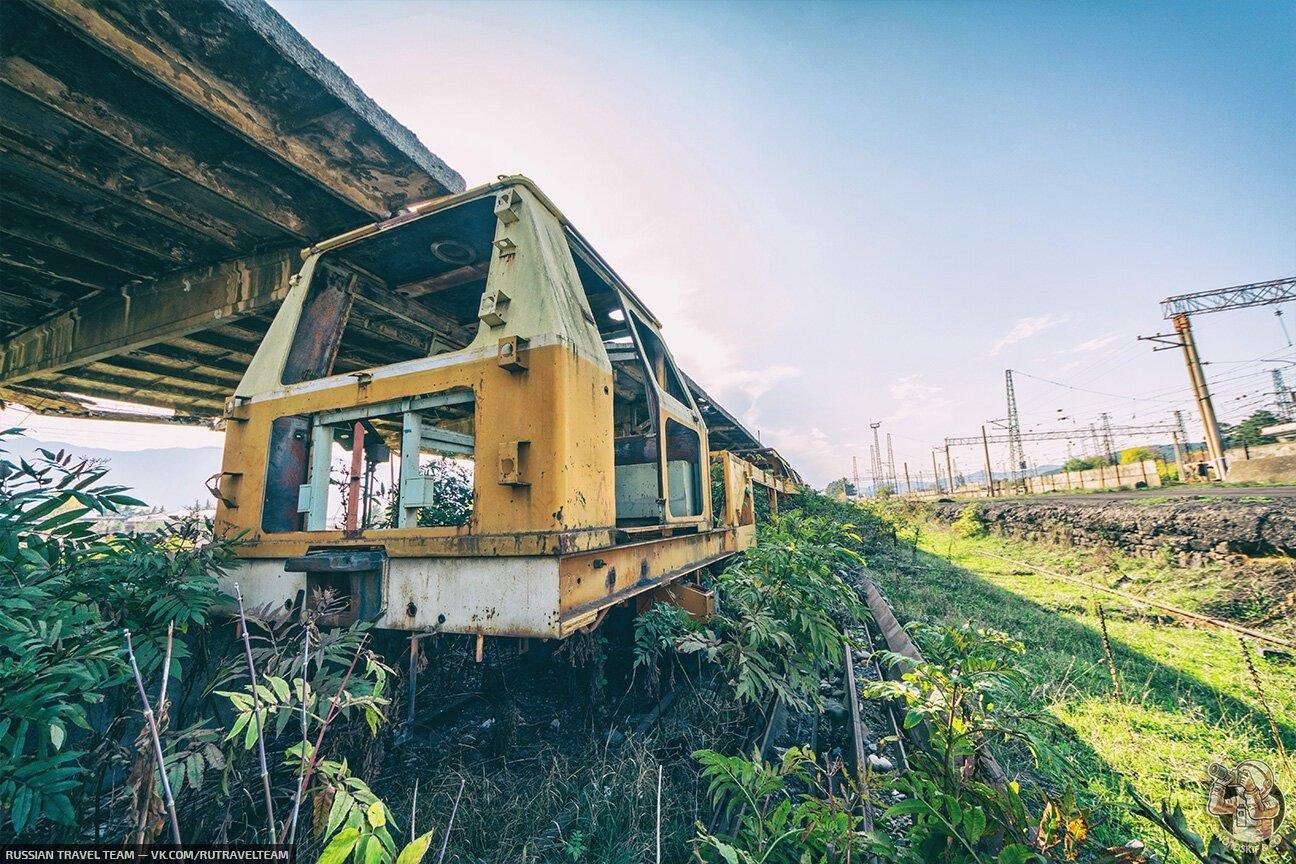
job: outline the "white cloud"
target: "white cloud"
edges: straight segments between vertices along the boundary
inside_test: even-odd
[[[944,395],[944,388],[927,382],[921,375],[915,374],[897,379],[889,388],[890,395],[897,404],[896,409],[887,419],[896,422],[915,417],[929,417],[945,414],[953,402]]]
[[[1065,322],[1067,319],[1063,316],[1048,314],[1017,319],[1011,329],[1003,336],[995,342],[990,352],[991,356],[998,356],[1003,349],[1031,338],[1046,330]]]
[[[1118,340],[1122,338],[1122,334],[1115,333],[1104,336],[1094,338],[1080,343],[1069,349],[1069,353],[1087,353],[1101,350],[1108,347]]]

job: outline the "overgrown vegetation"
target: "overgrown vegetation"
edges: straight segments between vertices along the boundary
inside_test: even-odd
[[[331,713],[342,720],[362,717],[372,735],[383,718],[386,667],[362,646],[366,627],[327,629],[263,613],[248,616],[252,657],[260,679],[254,693],[241,654],[212,650],[222,640],[212,621],[215,606],[231,601],[217,589],[217,578],[231,562],[233,543],[213,538],[210,524],[197,518],[174,521],[147,533],[96,535],[81,517],[140,505],[121,487],[107,483],[105,465],[42,449],[37,460],[10,459],[0,451],[0,800],[5,816],[3,835],[33,839],[150,842],[162,835],[166,821],[163,789],[123,642],[124,631],[130,631],[141,677],[149,686],[171,792],[177,799],[185,840],[269,840],[276,831],[286,836],[296,788],[302,775],[314,775],[301,798],[305,833],[331,840],[333,861],[342,849],[366,864],[397,860],[389,815],[360,779],[351,776],[346,758],[323,758],[317,733]],[[278,754],[269,766],[273,797],[284,819],[271,830],[239,791],[255,788],[260,772],[250,757],[260,731]],[[356,734],[351,730],[332,750],[344,753]],[[363,655],[363,662],[350,677],[342,671]],[[0,432],[1,444],[20,430]]]
[[[963,510],[957,532],[929,525],[901,501],[879,511],[806,493],[777,517],[762,518],[757,545],[710,577],[721,598],[718,617],[703,624],[664,604],[638,615],[625,647],[629,682],[652,695],[674,685],[678,702],[656,737],[612,746],[612,732],[589,733],[626,698],[625,682],[604,670],[610,651],[606,632],[567,641],[553,658],[572,678],[563,685],[602,705],[571,736],[588,747],[564,747],[555,717],[548,743],[513,748],[523,720],[509,698],[494,698],[501,670],[439,655],[438,668],[475,668],[492,707],[463,734],[470,761],[443,762],[434,743],[390,757],[392,700],[404,698],[400,678],[378,650],[368,626],[322,627],[333,599],[318,596],[311,615],[248,609],[246,627],[256,685],[233,628],[212,623],[215,607],[232,603],[215,586],[233,551],[200,521],[181,521],[145,535],[95,537],[78,517],[136,505],[98,466],[48,452],[32,463],[0,459],[0,797],[7,833],[29,839],[165,840],[164,795],[122,648],[121,630],[131,628],[147,690],[159,720],[161,745],[185,840],[294,840],[303,858],[331,864],[415,864],[458,818],[453,850],[479,861],[650,861],[660,831],[665,859],[740,864],[881,859],[900,862],[1152,861],[1134,837],[1159,839],[1158,860],[1191,860],[1183,845],[1210,828],[1191,806],[1184,813],[1145,802],[1183,798],[1181,786],[1213,756],[1266,755],[1272,728],[1294,745],[1291,669],[1263,654],[1244,664],[1210,634],[1183,630],[1114,604],[1105,608],[1110,644],[1098,634],[1091,605],[1072,590],[969,557],[976,548],[997,548],[975,504]],[[773,699],[794,713],[818,716],[845,651],[861,649],[844,634],[866,615],[853,581],[866,556],[926,655],[921,664],[881,651],[872,658],[900,674],[865,691],[902,705],[903,726],[913,733],[908,769],[855,776],[832,747],[794,740],[765,759],[750,754],[751,730]],[[273,820],[265,809],[259,752],[264,744]],[[878,818],[871,832],[861,815],[868,800]]]
[[[1246,572],[1231,572],[1220,566],[1191,569],[1105,550],[1081,550],[989,536],[967,537],[939,524],[923,522],[919,509],[894,505],[887,515],[905,526],[923,526],[917,550],[906,544],[877,551],[872,557],[901,616],[920,616],[946,627],[998,628],[1028,645],[1014,663],[1030,678],[1029,702],[1045,707],[1058,726],[1045,737],[1058,758],[1035,765],[1028,755],[1009,747],[998,751],[1010,775],[1024,771],[1039,775],[1046,788],[1057,788],[1078,778],[1078,802],[1090,812],[1089,837],[1102,846],[1119,845],[1140,837],[1161,861],[1198,861],[1189,835],[1208,838],[1219,826],[1205,813],[1206,767],[1213,760],[1265,759],[1278,773],[1284,790],[1296,784],[1272,735],[1275,726],[1289,753],[1296,741],[1296,669],[1283,653],[1252,650],[1254,675],[1235,636],[1208,628],[1188,627],[1138,604],[1107,597],[1093,598],[1088,590],[979,553],[990,552],[1167,602],[1280,632],[1286,623],[1271,617],[1273,604],[1227,605],[1222,597],[1246,598],[1268,586],[1248,586]],[[1103,623],[1109,632],[1110,664],[1104,646]]]
[[[18,835],[74,837],[104,828],[97,815],[120,802],[122,772],[135,757],[128,743],[138,729],[131,712],[136,698],[122,646],[122,630],[133,631],[140,669],[151,678],[161,669],[169,624],[181,638],[175,644],[170,674],[181,682],[194,664],[184,637],[205,627],[218,596],[215,576],[230,560],[230,545],[211,540],[209,526],[197,518],[172,523],[148,534],[98,537],[80,517],[90,513],[114,513],[140,503],[106,480],[106,467],[59,452],[39,451],[39,458],[10,460],[0,449],[0,694],[0,798],[9,830]],[[0,433],[0,447],[20,430],[13,429]],[[191,744],[199,737],[192,731],[184,739]]]

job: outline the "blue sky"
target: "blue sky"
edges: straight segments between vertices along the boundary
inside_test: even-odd
[[[657,313],[680,363],[819,485],[848,471],[852,454],[867,464],[870,418],[893,433],[897,460],[930,470],[930,445],[1004,415],[1003,370],[1009,367],[1102,395],[1017,377],[1024,422],[1030,428],[1083,428],[1103,410],[1119,423],[1159,420],[1175,407],[1191,408],[1182,362],[1175,352],[1154,353],[1133,337],[1165,328],[1156,303],[1162,296],[1296,274],[1296,4],[744,3],[274,2],[276,9],[473,185],[513,171],[533,176]],[[1197,333],[1226,418],[1263,405],[1273,363],[1296,358],[1270,308],[1201,317]],[[1061,445],[1027,450],[1035,462],[1066,457]]]

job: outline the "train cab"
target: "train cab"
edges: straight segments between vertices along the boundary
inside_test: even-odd
[[[239,566],[229,575],[252,605],[302,609],[327,597],[346,598],[337,620],[369,619],[385,629],[558,639],[596,624],[608,608],[630,600],[665,599],[704,615],[715,599],[684,578],[749,546],[754,539],[753,481],[770,483],[768,472],[728,451],[713,451],[694,390],[675,364],[655,317],[535,185],[521,176],[413,206],[386,220],[307,248],[274,319],[225,412],[226,444],[216,492],[218,533],[241,537]],[[419,344],[373,344],[375,326],[355,326],[377,301],[391,315],[418,323],[432,338]],[[366,367],[366,353],[389,358],[396,349],[408,358]]]

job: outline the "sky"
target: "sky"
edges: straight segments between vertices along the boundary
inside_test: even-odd
[[[273,7],[473,186],[513,172],[534,178],[655,312],[679,364],[818,486],[849,473],[854,456],[867,474],[871,420],[892,434],[896,464],[931,475],[931,446],[1005,416],[1004,369],[1013,368],[1023,428],[1077,431],[1074,453],[1090,446],[1087,427],[1106,411],[1114,425],[1162,422],[1178,407],[1193,437],[1200,434],[1179,352],[1156,353],[1136,336],[1167,331],[1157,303],[1164,296],[1296,275],[1296,3],[558,3],[272,0]],[[1222,419],[1233,421],[1273,402],[1270,369],[1282,368],[1296,387],[1296,355],[1272,307],[1198,317],[1197,334]],[[216,433],[130,429],[29,417],[35,435],[94,436],[101,446],[195,446],[220,440]],[[1031,463],[1061,462],[1068,444],[1027,447]],[[970,449],[955,452],[970,472],[980,457]]]

